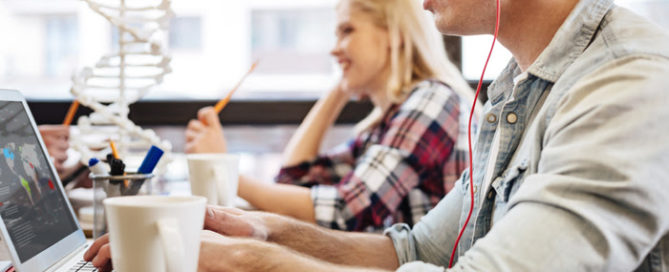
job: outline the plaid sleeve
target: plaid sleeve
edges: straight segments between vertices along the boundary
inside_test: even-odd
[[[298,185],[305,186],[312,186],[318,184],[334,184],[339,182],[343,176],[351,172],[354,164],[354,159],[353,152],[359,144],[360,139],[356,138],[351,140],[336,147],[324,154],[318,156],[315,160],[301,163],[295,166],[281,168],[275,179],[277,183]]]
[[[312,187],[312,197],[315,208],[315,217],[318,224],[330,228],[360,231],[370,227],[379,228],[385,226],[384,221],[396,212],[411,190],[418,188],[429,193],[424,195],[445,195],[442,173],[441,169],[448,159],[454,147],[453,137],[457,137],[459,114],[459,99],[449,90],[445,91],[443,85],[437,86],[433,83],[428,85],[421,84],[401,106],[397,112],[389,121],[387,131],[379,142],[370,146],[360,158],[353,172],[334,186],[321,185]],[[416,212],[412,207],[411,212]]]

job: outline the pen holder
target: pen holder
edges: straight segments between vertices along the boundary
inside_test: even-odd
[[[94,211],[93,238],[96,239],[107,232],[107,225],[103,203],[104,199],[112,197],[126,196],[139,195],[137,194],[147,195],[151,195],[151,187],[150,180],[155,176],[152,174],[127,173],[124,175],[99,175],[91,174],[90,177],[93,182],[94,196]]]

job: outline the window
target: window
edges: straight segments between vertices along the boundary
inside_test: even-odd
[[[191,17],[176,17],[171,20],[168,34],[169,36],[169,50],[197,50],[201,49],[202,44],[201,18],[193,16]]]
[[[164,82],[149,92],[147,99],[215,99],[223,96],[241,77],[255,59],[261,60],[257,71],[247,79],[235,98],[282,99],[315,98],[332,86],[338,77],[335,63],[328,53],[334,44],[335,0],[258,0],[234,1],[172,0],[173,17],[166,35],[164,51],[170,56],[172,72],[165,77]],[[0,86],[21,90],[28,98],[51,99],[70,99],[71,76],[87,66],[94,66],[102,56],[118,50],[119,32],[101,16],[95,13],[79,0],[0,0],[0,33],[16,38],[3,40],[0,44]]]
[[[334,34],[334,12],[326,7],[321,9],[281,10],[252,10],[252,55],[254,59],[262,59],[263,65],[259,67],[257,73],[262,74],[330,74],[334,71],[331,58],[328,54],[329,48],[334,45],[335,39]]]
[[[483,36],[463,37],[462,42],[462,53],[463,73],[466,79],[471,80],[478,80],[488,53],[492,39],[490,35]],[[615,3],[629,9],[669,30],[669,17],[665,16],[669,13],[669,1],[665,0],[616,0]],[[491,80],[497,77],[508,62],[512,56],[509,51],[497,43],[486,74],[485,79]]]
[[[76,16],[55,16],[46,18],[46,35],[45,46],[46,50],[45,59],[45,75],[50,76],[66,76],[74,70],[78,51],[78,26]]]

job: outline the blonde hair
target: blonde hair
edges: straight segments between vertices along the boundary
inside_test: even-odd
[[[453,63],[449,62],[441,35],[430,18],[416,0],[343,0],[337,5],[341,5],[345,1],[349,1],[351,8],[370,16],[374,24],[388,31],[390,42],[390,74],[387,85],[387,95],[392,103],[399,104],[405,101],[414,85],[422,81],[433,78],[448,84],[460,98],[460,102],[470,104],[474,99],[474,93]],[[356,127],[356,132],[363,132],[381,121],[383,110],[377,107],[362,121]]]

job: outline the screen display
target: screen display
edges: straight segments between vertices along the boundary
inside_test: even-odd
[[[77,226],[68,208],[66,201],[57,184],[58,180],[54,178],[45,154],[40,145],[27,113],[24,109],[22,102],[14,102],[0,101],[0,213],[21,262],[25,262],[36,255],[77,230]]]

